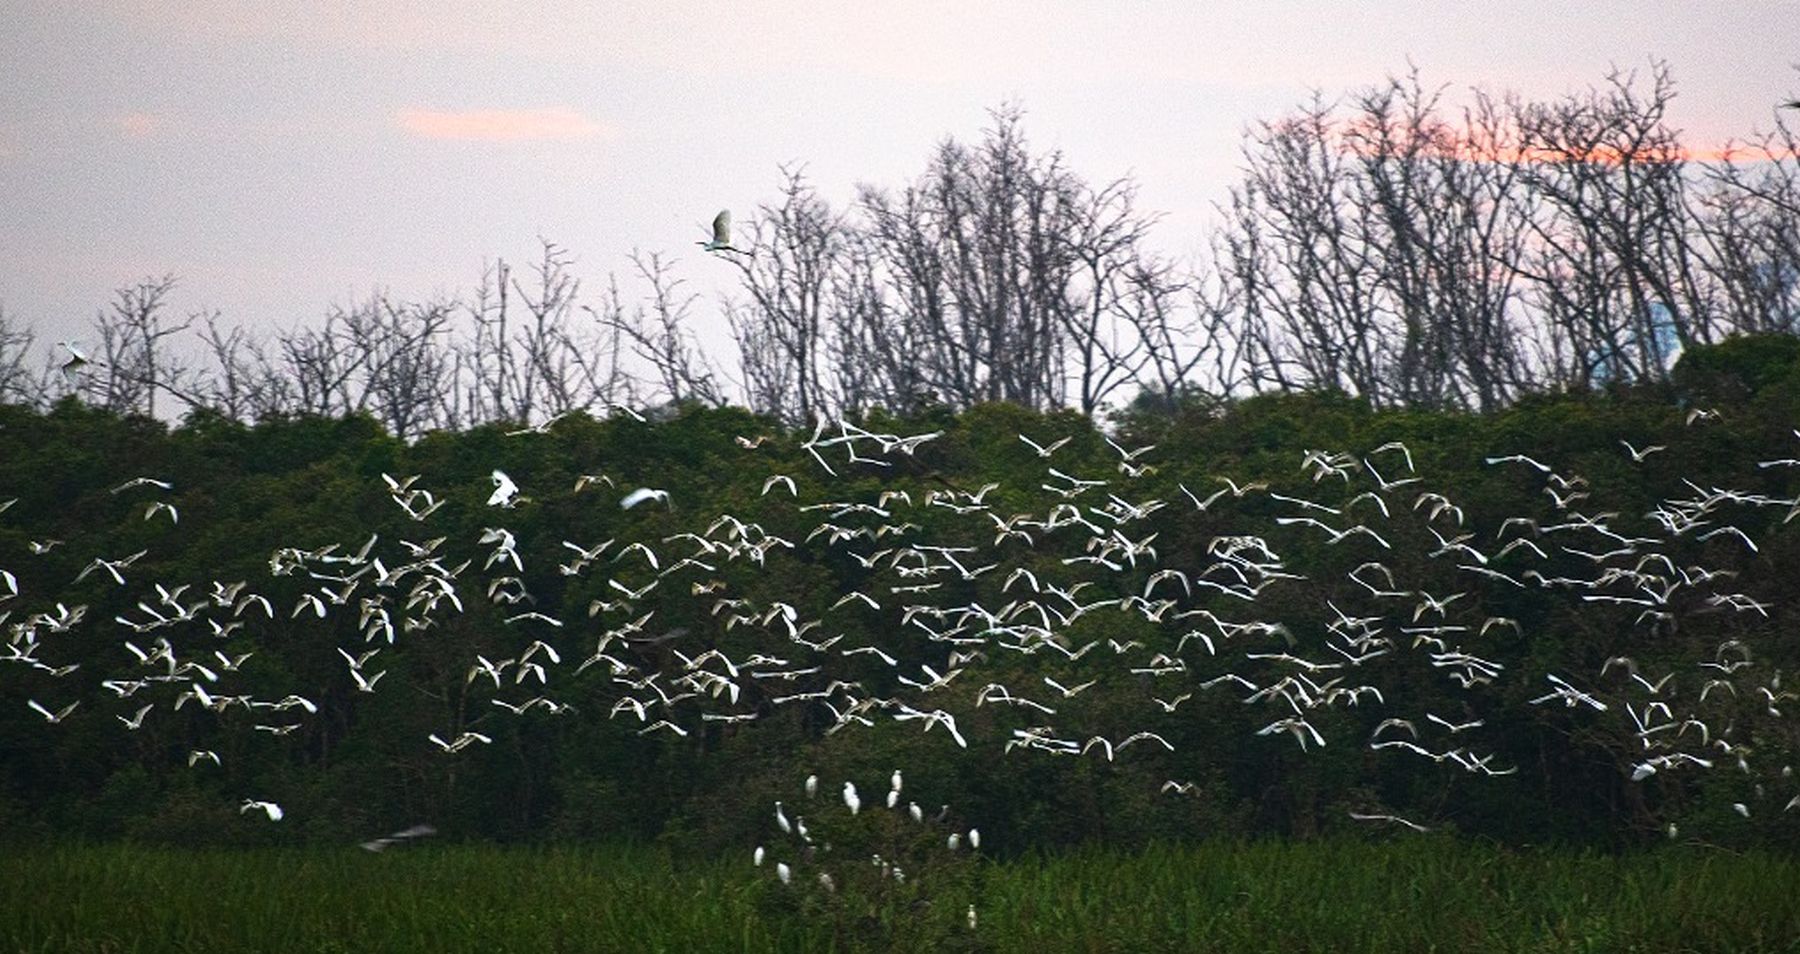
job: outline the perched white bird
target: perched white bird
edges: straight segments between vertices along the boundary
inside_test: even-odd
[[[777,825],[784,834],[790,834],[794,831],[792,824],[786,815],[783,808],[781,801],[775,801],[774,815]]]
[[[809,798],[817,795],[818,781],[818,775],[812,774],[806,779],[804,789]]]
[[[780,881],[784,884],[790,884],[792,873],[790,867],[784,862],[778,862],[776,866],[776,872]]]
[[[759,867],[763,864],[766,856],[764,846],[758,845],[753,852],[753,865]]]
[[[861,804],[856,788],[852,782],[845,781],[843,791],[843,801],[853,816],[859,813]]]

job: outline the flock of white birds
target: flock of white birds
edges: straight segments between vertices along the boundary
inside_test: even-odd
[[[1040,469],[1036,487],[897,486],[880,479],[941,434],[890,434],[823,422],[801,441],[810,469],[786,475],[756,468],[766,437],[739,436],[743,478],[759,489],[764,520],[688,511],[663,488],[619,486],[607,473],[581,475],[572,489],[524,486],[497,469],[485,501],[494,518],[477,538],[453,540],[432,531],[435,512],[463,488],[433,488],[425,475],[384,475],[380,486],[417,534],[277,548],[262,580],[143,580],[134,567],[147,553],[94,554],[75,579],[123,589],[136,609],[99,620],[58,592],[22,592],[16,575],[0,567],[1,667],[50,674],[53,689],[14,702],[40,716],[48,733],[87,717],[136,733],[162,712],[196,706],[251,737],[283,738],[317,715],[319,686],[253,694],[238,679],[262,625],[354,619],[353,640],[320,647],[342,657],[341,679],[363,694],[390,690],[382,657],[478,600],[500,608],[511,650],[464,660],[467,684],[488,694],[477,711],[418,740],[450,757],[490,742],[499,719],[603,713],[638,734],[686,737],[712,724],[746,724],[803,706],[832,734],[889,721],[1012,758],[1180,758],[1165,730],[1197,694],[1225,694],[1261,715],[1246,745],[1354,746],[1489,777],[1518,771],[1482,740],[1506,686],[1537,686],[1529,706],[1561,708],[1634,741],[1624,772],[1641,785],[1659,774],[1728,770],[1753,778],[1738,815],[1800,808],[1786,747],[1750,741],[1748,723],[1788,725],[1783,709],[1796,698],[1750,637],[1721,639],[1707,656],[1657,670],[1619,654],[1592,671],[1532,671],[1521,623],[1489,611],[1511,591],[1537,587],[1633,630],[1647,648],[1697,614],[1765,620],[1773,607],[1737,584],[1738,567],[1800,510],[1797,500],[1690,482],[1642,514],[1607,511],[1586,479],[1521,453],[1486,458],[1486,465],[1539,488],[1540,509],[1478,528],[1454,499],[1433,490],[1400,441],[1358,451],[1307,451],[1295,464],[1304,494],[1215,475],[1164,500],[1133,489],[1160,466],[1155,448],[1118,445],[1108,469],[1087,473],[1058,459],[1070,436],[1028,434],[984,454],[1014,455]],[[731,564],[761,572],[800,553],[854,561],[863,582],[815,613],[785,601],[753,602],[727,580]],[[505,524],[509,513],[561,492],[613,509],[620,534],[605,540],[520,541]],[[1283,558],[1297,540],[1317,540],[1355,564],[1327,607],[1299,607],[1284,593],[1319,571]],[[527,565],[554,555],[559,577],[603,579],[606,596],[581,607],[554,607],[526,588]],[[1100,683],[1137,701],[1144,727],[1109,735],[1082,731],[1079,698]],[[111,488],[142,503],[141,520],[179,522],[179,486],[147,475]],[[1416,711],[1396,682],[1421,678],[1456,687],[1459,712]],[[1203,519],[1213,528],[1201,553],[1162,554],[1157,542],[1171,522]],[[95,674],[58,659],[75,639],[113,643],[118,670]],[[1375,715],[1373,734],[1343,739],[1320,714],[1344,706]],[[241,811],[283,820],[278,792],[242,792]],[[1429,825],[1370,805],[1351,819],[1426,831]],[[1404,579],[1397,549],[1427,540],[1405,563],[1432,567],[1433,588]],[[676,602],[699,601],[708,625],[668,624]],[[220,767],[217,750],[193,748],[185,761],[196,772]],[[563,690],[590,669],[604,675],[605,692]],[[29,560],[63,544],[46,538],[0,560]],[[1622,446],[1625,460],[1646,467],[1663,448]],[[420,826],[368,843],[372,851],[431,832]],[[886,807],[922,818],[916,803],[902,808],[896,770]],[[1330,613],[1322,630],[1293,622],[1301,611]],[[949,537],[920,523],[923,513],[947,515]],[[1195,790],[1194,783],[1170,777],[1161,789],[1175,797]],[[1800,466],[1792,456],[1761,462],[1761,470]],[[856,785],[844,782],[845,807],[860,810]],[[548,432],[543,425],[513,432],[520,441]],[[104,700],[83,710],[82,686]]]

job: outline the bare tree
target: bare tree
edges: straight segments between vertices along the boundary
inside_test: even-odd
[[[1712,308],[1697,279],[1698,258],[1691,249],[1684,153],[1675,132],[1663,122],[1675,85],[1666,64],[1653,65],[1648,90],[1639,86],[1636,73],[1613,72],[1604,88],[1551,103],[1526,104],[1519,112],[1524,179],[1537,203],[1530,221],[1533,242],[1525,272],[1535,280],[1534,294],[1561,347],[1555,359],[1574,374],[1574,383],[1661,378],[1670,357],[1684,345],[1712,338]]]
[[[35,342],[35,334],[28,328],[17,326],[0,305],[0,404],[38,405],[45,397],[44,382],[32,372],[29,366],[29,357]]]
[[[109,308],[97,314],[93,325],[100,342],[96,363],[80,376],[74,387],[88,401],[121,413],[138,413],[154,416],[157,410],[157,395],[161,390],[180,396],[186,367],[167,346],[166,340],[190,328],[193,318],[176,324],[167,317],[167,298],[178,282],[172,274],[148,279],[118,290]]]
[[[1730,331],[1800,333],[1800,133],[1778,114],[1774,131],[1759,136],[1753,143],[1730,148],[1716,161],[1704,164],[1704,175],[1713,188],[1698,197],[1695,227],[1716,284],[1717,312]]]
[[[698,296],[683,291],[684,281],[675,276],[672,262],[659,253],[644,253],[634,250],[630,257],[638,278],[648,286],[649,292],[640,304],[626,309],[615,281],[610,285],[602,310],[585,309],[618,339],[628,343],[633,353],[654,370],[669,401],[677,404],[696,401],[716,407],[725,405],[728,399],[718,385],[714,369],[689,330],[691,308]]]
[[[785,168],[780,202],[761,206],[748,229],[748,242],[754,254],[725,253],[738,271],[747,302],[727,306],[753,408],[796,423],[830,411],[832,402],[823,368],[827,314],[833,267],[843,238],[841,218],[806,180],[802,168]]]

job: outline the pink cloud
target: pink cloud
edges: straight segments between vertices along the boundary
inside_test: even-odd
[[[515,110],[487,109],[452,111],[417,109],[399,110],[395,121],[408,133],[428,139],[502,142],[532,140],[572,140],[593,138],[608,133],[607,127],[565,107]]]
[[[148,139],[162,126],[162,119],[149,113],[134,112],[115,118],[114,125],[120,135],[127,139],[138,140]]]

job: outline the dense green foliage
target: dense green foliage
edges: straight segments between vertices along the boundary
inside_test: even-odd
[[[816,771],[832,793],[848,777],[877,800],[890,769],[904,767],[910,791],[980,827],[999,856],[1094,840],[1116,845],[1258,832],[1309,836],[1363,827],[1346,813],[1385,811],[1511,843],[1619,844],[1661,838],[1671,822],[1688,838],[1733,845],[1800,844],[1800,811],[1781,811],[1800,783],[1783,769],[1800,754],[1795,702],[1777,701],[1781,673],[1800,673],[1800,524],[1783,505],[1721,505],[1708,528],[1733,524],[1757,544],[1658,533],[1644,514],[1659,502],[1720,487],[1782,501],[1800,495],[1800,469],[1757,463],[1800,455],[1800,358],[1782,337],[1732,342],[1686,355],[1673,389],[1537,398],[1491,416],[1389,411],[1326,394],[1126,414],[1111,432],[1126,447],[1154,443],[1153,471],[1127,479],[1099,430],[1083,417],[992,405],[905,421],[865,420],[868,430],[943,434],[882,466],[846,464],[838,446],[829,476],[789,433],[749,451],[733,439],[775,432],[746,411],[694,409],[664,422],[567,416],[539,434],[493,426],[400,442],[364,418],[237,421],[199,415],[176,428],[63,402],[46,411],[0,406],[0,533],[0,567],[15,575],[19,594],[0,604],[15,655],[32,616],[84,605],[84,619],[63,632],[38,624],[31,658],[0,663],[0,832],[191,843],[350,842],[427,819],[451,837],[543,842],[662,840],[681,851],[741,853],[767,836],[769,804]],[[1200,568],[1221,535],[1261,533],[1295,574],[1246,602],[1201,588],[1182,607],[1281,622],[1288,634],[1239,636],[1213,653],[1178,638],[1195,624],[1096,610],[1062,628],[1069,647],[1100,641],[1085,657],[987,649],[956,684],[909,702],[954,713],[970,747],[879,710],[840,731],[825,705],[773,703],[776,695],[853,679],[870,695],[899,697],[925,664],[946,672],[945,646],[920,637],[881,577],[881,611],[833,604],[878,578],[845,547],[807,538],[822,521],[876,526],[795,505],[874,500],[881,489],[909,489],[909,540],[974,547],[999,570],[948,581],[929,600],[996,608],[1025,592],[1006,578],[1016,566],[1067,580],[1084,541],[1066,530],[995,542],[998,517],[1050,510],[1045,463],[1018,434],[1074,437],[1047,465],[1111,482],[1106,491],[1167,506],[1124,532],[1135,541],[1155,531],[1156,563],[1098,576],[1083,598],[1140,594],[1156,566]],[[1413,503],[1426,490],[1457,502],[1487,552],[1508,516],[1556,517],[1536,472],[1483,459],[1520,452],[1589,480],[1587,513],[1615,512],[1614,529],[1657,536],[1676,564],[1735,572],[1717,584],[1767,604],[1766,611],[1729,611],[1685,590],[1668,623],[1643,622],[1641,606],[1587,602],[1566,588],[1472,581],[1431,535],[1458,529]],[[1254,733],[1289,711],[1279,698],[1249,706],[1235,687],[1196,688],[1227,670],[1266,686],[1286,670],[1245,654],[1289,651],[1321,660],[1334,606],[1353,614],[1370,599],[1345,573],[1378,558],[1411,590],[1470,593],[1455,607],[1467,651],[1506,661],[1504,677],[1470,692],[1444,676],[1409,637],[1351,674],[1385,696],[1306,712],[1328,745]],[[821,626],[807,638],[881,647],[900,661],[834,655],[823,673],[746,688],[747,724],[703,721],[699,707],[733,708],[704,696],[664,713],[689,733],[655,732],[614,705],[634,693],[604,664],[576,672],[603,632],[654,609],[653,640],[616,640],[611,650],[640,672],[675,671],[707,649],[813,660],[776,622],[731,626],[727,596],[758,612],[784,601]],[[458,581],[463,611],[391,609],[396,634],[372,636],[353,599],[319,619],[301,598],[340,588],[317,556],[272,573],[282,548],[354,554],[372,534],[389,569],[408,560],[399,542],[441,537],[443,565],[472,561]],[[1338,506],[1373,483],[1315,476],[1298,465],[1306,450],[1346,451],[1398,476],[1399,455],[1368,456],[1388,441],[1404,441],[1422,482],[1386,494],[1391,520],[1360,510],[1393,549],[1273,522],[1294,509],[1253,494],[1198,512],[1180,488],[1207,496],[1227,477]],[[1646,751],[1624,711],[1652,700],[1606,660],[1628,653],[1649,681],[1672,672],[1672,721],[1696,712],[1735,748],[1709,748],[1715,767],[1628,778]],[[298,692],[318,713],[174,703],[196,676],[117,699],[100,681],[149,672],[125,648],[165,636],[183,661],[255,653],[210,689],[267,702]],[[640,599],[619,594],[660,578],[621,546],[641,539],[662,552],[662,571],[691,549],[671,536],[705,531],[724,512],[795,542],[758,561],[707,557]],[[1485,719],[1479,750],[1511,774],[1487,774],[1366,745],[1384,717]],[[1115,740],[1151,728],[1174,746],[1070,757],[1004,747],[1015,730],[1047,720],[975,698],[990,680],[1056,704],[1064,734]],[[204,601],[214,582],[246,581],[274,607],[218,637],[200,619],[134,634],[155,582]],[[539,637],[563,651],[547,683],[470,675],[477,657],[515,659]],[[392,500],[382,475],[419,477],[444,505],[417,522]],[[1032,862],[988,892],[1002,921],[1036,904]],[[992,484],[993,518],[924,505],[927,492]],[[1698,696],[1731,639],[1753,658],[1730,691]],[[1609,710],[1539,703],[1554,673],[1609,699]],[[379,692],[359,692],[341,654],[378,648]],[[508,510],[484,505],[498,467],[531,498]],[[514,533],[523,570],[494,562],[485,527]],[[619,495],[639,485],[668,489],[672,505],[619,509]],[[570,549],[618,540],[587,572],[561,573]],[[1596,571],[1594,562],[1550,548],[1543,577]],[[280,825],[236,811],[243,798],[274,798],[287,809]],[[565,715],[497,708],[543,693],[576,708]],[[1170,680],[1133,671],[1159,652],[1193,667]],[[426,739],[467,731],[493,739],[448,756]],[[91,562],[144,551],[119,585]],[[170,493],[113,489],[139,474],[171,481]],[[1516,914],[1531,932],[1566,914],[1579,935],[1579,912]],[[64,856],[57,878],[79,880],[94,855]],[[53,725],[25,702],[82,706]],[[529,591],[528,602],[495,604],[489,585]],[[1397,627],[1420,621],[1411,599],[1389,607]],[[763,484],[775,472],[793,475],[799,500]],[[562,628],[506,618],[530,610],[561,618]],[[571,491],[580,475],[602,473],[617,485]],[[157,705],[135,732],[119,724],[147,701]],[[1633,463],[1618,442],[1668,449]],[[1056,699],[1042,678],[1093,689]],[[145,510],[153,499],[177,506],[179,522]],[[220,764],[188,764],[194,750],[216,751]],[[482,855],[432,856],[453,869]],[[1519,623],[1474,635],[1493,616]],[[1193,695],[1167,712],[1150,701]]]
[[[170,850],[139,847],[67,847],[0,857],[0,879],[30,888],[30,897],[0,907],[0,945],[30,952],[306,952],[915,950],[1136,952],[1186,950],[1366,952],[1464,951],[1789,951],[1800,932],[1800,908],[1790,902],[1800,882],[1800,862],[1764,851],[1736,854],[1674,847],[1619,857],[1567,851],[1514,851],[1436,836],[1385,843],[1328,840],[1302,844],[1217,842],[1128,853],[1095,850],[988,865],[977,882],[926,907],[875,905],[860,919],[832,918],[736,858],[685,865],[651,849],[509,849],[462,847],[372,856],[349,849]],[[966,925],[967,905],[977,909],[976,928]]]

